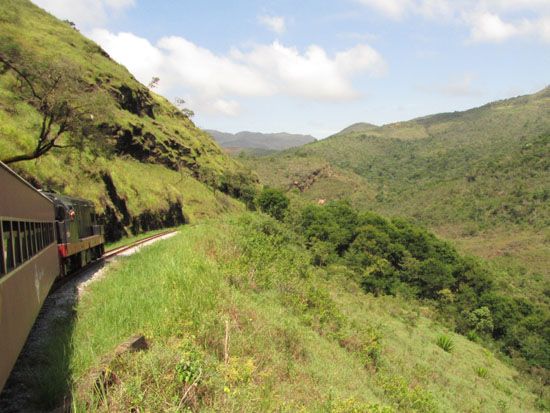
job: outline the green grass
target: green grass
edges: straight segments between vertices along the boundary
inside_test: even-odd
[[[510,411],[537,411],[535,388],[487,350],[461,336],[455,336],[456,347],[452,353],[443,353],[436,343],[438,337],[449,333],[436,322],[431,309],[394,297],[376,297],[364,294],[343,267],[316,268],[311,266],[309,254],[283,228],[269,220],[249,215],[183,228],[177,236],[149,247],[115,264],[104,278],[92,284],[78,305],[70,340],[68,362],[75,409],[91,411],[126,411],[136,408],[147,411],[176,411],[178,407],[204,411],[319,411],[332,412],[365,411],[380,412],[403,411],[430,412],[465,411],[501,412],[504,403]],[[148,351],[125,355],[108,366],[119,380],[102,395],[90,388],[91,373],[119,343],[135,333],[145,334],[151,345]],[[224,345],[226,330],[229,336],[228,357],[226,364]],[[483,379],[475,370],[481,367],[491,372]],[[187,392],[190,381],[196,385]]]

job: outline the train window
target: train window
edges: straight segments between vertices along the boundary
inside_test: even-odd
[[[24,235],[25,233],[25,241],[27,254],[25,258],[25,261],[31,258],[32,255],[31,242],[30,226],[28,222],[24,222],[23,224],[25,229]]]
[[[30,237],[30,241],[31,251],[30,256],[34,256],[37,252],[36,239],[36,226],[34,222],[30,222],[29,224],[28,222]]]
[[[3,260],[6,265],[7,272],[9,272],[13,269],[15,265],[14,260],[14,252],[13,247],[14,247],[11,228],[11,222],[4,221],[2,224],[3,235],[2,244],[2,250]]]
[[[42,224],[34,222],[34,239],[35,243],[36,253],[40,252],[42,249],[42,247],[40,239],[40,225]]]
[[[32,233],[32,238],[33,254],[37,254],[39,251],[37,236],[38,231],[37,230],[37,223],[34,222],[29,225],[31,225]]]
[[[53,229],[54,230],[53,224],[49,223],[47,225],[47,242],[49,246],[53,241],[54,239]]]
[[[42,223],[37,223],[35,224],[36,230],[37,250],[40,251],[42,250],[44,246],[43,242],[42,233]]]
[[[33,231],[33,225],[30,221],[26,223],[27,229],[27,243],[29,256],[29,260],[34,254],[34,244],[33,240],[34,236]]]
[[[26,227],[26,223],[24,222],[19,222],[19,241],[22,254],[21,257],[21,262],[18,264],[25,262],[28,258],[27,240]]]
[[[38,223],[38,230],[39,228],[38,237],[39,248],[40,250],[44,249],[45,245],[44,238],[43,240],[43,236],[44,230],[43,232],[44,224],[42,223]]]
[[[51,225],[50,223],[46,223],[45,226],[45,235],[46,245],[50,245],[51,241],[50,239],[51,235]]]
[[[46,236],[47,236],[47,223],[41,223],[41,232],[42,248],[44,248],[49,245],[48,244]]]
[[[23,255],[22,254],[22,240],[21,233],[19,225],[19,222],[12,222],[12,235],[14,240],[15,260],[15,266],[17,266],[21,264],[23,260],[22,259]]]

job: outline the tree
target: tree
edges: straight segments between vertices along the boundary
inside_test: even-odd
[[[156,76],[154,76],[149,83],[148,86],[149,89],[153,89],[157,87],[160,81],[160,78]]]
[[[175,100],[175,104],[185,116],[189,118],[193,117],[196,114],[190,109],[185,107],[186,102],[184,99],[180,98],[176,98]]]
[[[41,114],[41,121],[38,130],[36,143],[33,149],[29,152],[6,158],[1,161],[7,164],[39,158],[54,148],[78,147],[82,148],[87,141],[95,141],[97,137],[94,133],[98,131],[95,125],[108,118],[106,110],[108,104],[102,94],[93,92],[83,84],[79,69],[65,61],[42,63],[37,63],[32,59],[23,57],[16,47],[11,47],[6,54],[0,50],[0,57],[1,73],[11,72],[15,75],[14,91],[17,96],[35,108]]]
[[[265,188],[261,192],[256,201],[261,211],[270,215],[278,220],[282,220],[289,205],[289,199],[285,196],[283,192],[277,189]]]

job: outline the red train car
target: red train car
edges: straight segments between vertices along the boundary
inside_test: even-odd
[[[1,241],[0,252],[0,392],[4,385],[23,346],[42,305],[54,281],[61,271],[55,232],[55,216],[53,202],[34,188],[9,168],[0,162],[0,237]]]

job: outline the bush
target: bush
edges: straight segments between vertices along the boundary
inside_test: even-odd
[[[275,189],[268,188],[264,188],[256,200],[256,203],[262,212],[266,213],[277,219],[281,221],[284,217],[289,205],[289,200],[282,191]]]

